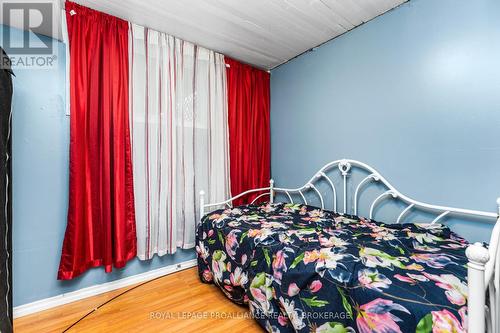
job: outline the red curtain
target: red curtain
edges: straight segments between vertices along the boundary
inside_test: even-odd
[[[241,63],[235,60],[226,57],[227,71],[228,111],[230,155],[231,191],[233,196],[249,189],[268,186],[270,175],[270,94],[269,73]],[[253,194],[234,201],[235,205],[243,204],[251,201],[258,194]]]
[[[128,23],[115,17],[67,1],[66,6],[70,53],[70,178],[68,220],[58,275],[58,279],[72,279],[91,267],[104,266],[106,272],[110,272],[113,265],[118,268],[123,267],[128,260],[136,256],[136,237],[130,140],[128,118]]]

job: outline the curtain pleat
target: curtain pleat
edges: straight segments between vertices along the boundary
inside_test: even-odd
[[[129,104],[128,87],[129,66],[128,53],[128,23],[115,17],[104,14],[71,2],[66,2],[67,21],[70,53],[70,96],[71,100],[70,133],[70,179],[68,219],[58,275],[58,279],[72,279],[91,267],[104,266],[107,273],[111,270],[113,265],[118,268],[123,267],[127,261],[136,256],[136,237],[131,153],[128,111]]]
[[[227,72],[228,116],[229,125],[230,163],[231,191],[234,196],[251,188],[267,187],[270,176],[270,88],[269,73],[226,57],[225,60],[228,65]],[[234,201],[235,205],[251,202],[260,193],[248,195]]]
[[[229,170],[226,81],[224,59],[222,55],[157,31],[131,24],[129,53],[131,82],[130,87],[130,122],[132,138],[135,199],[138,245],[138,258],[149,259],[155,254],[162,255],[175,252],[177,247],[194,248],[195,228],[199,217],[199,190],[205,190],[209,201],[223,201],[229,196]]]

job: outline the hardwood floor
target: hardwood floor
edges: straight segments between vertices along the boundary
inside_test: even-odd
[[[236,305],[226,298],[220,290],[213,285],[202,284],[198,279],[196,268],[192,268],[163,277],[132,290],[103,306],[71,328],[68,332],[195,332],[263,332],[259,325],[252,319],[248,317],[248,308]],[[94,308],[133,286],[124,288],[96,296],[24,317],[19,318],[14,321],[14,328],[16,333],[45,332],[62,332],[68,327]]]

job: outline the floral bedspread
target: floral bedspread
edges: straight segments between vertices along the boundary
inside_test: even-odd
[[[205,216],[197,231],[198,270],[202,282],[215,283],[234,303],[249,304],[253,317],[269,332],[444,332],[466,332],[467,294],[465,246],[467,242],[442,225],[386,224],[353,216],[342,215],[305,205],[280,203],[276,204],[251,205],[216,211]]]

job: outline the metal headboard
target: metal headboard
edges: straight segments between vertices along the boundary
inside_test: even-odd
[[[480,217],[487,218],[487,221],[494,223],[498,217],[498,213],[450,207],[430,204],[412,199],[398,191],[395,187],[386,180],[380,173],[370,166],[362,162],[349,159],[341,159],[329,163],[324,166],[317,172],[303,186],[296,188],[283,188],[274,186],[274,182],[271,178],[269,187],[253,189],[243,192],[236,196],[224,201],[216,203],[205,204],[204,197],[204,191],[200,192],[200,196],[201,202],[200,209],[201,217],[204,213],[206,208],[218,207],[226,205],[231,208],[233,200],[242,197],[251,193],[264,192],[253,199],[252,203],[261,198],[269,196],[269,202],[274,202],[276,194],[281,193],[287,198],[290,203],[300,203],[309,204],[306,194],[311,193],[318,198],[322,209],[325,209],[325,198],[319,189],[317,185],[321,180],[325,180],[332,192],[332,201],[333,210],[340,213],[347,214],[358,215],[360,194],[363,189],[373,182],[378,183],[384,186],[386,190],[375,198],[371,203],[369,207],[369,218],[372,219],[376,208],[379,205],[386,199],[396,199],[406,204],[406,206],[399,215],[396,221],[398,223],[402,222],[404,217],[413,209],[418,209],[431,212],[437,214],[431,223],[436,223],[446,216],[452,214],[473,217]],[[351,202],[353,202],[353,211],[348,211],[348,204],[349,199],[348,186],[348,179],[353,168],[358,168],[368,173],[356,186],[351,198]],[[339,169],[342,180],[342,209],[340,212],[337,205],[338,197],[338,191],[332,178],[327,174],[335,168]],[[298,197],[300,201],[294,200],[293,195]]]

